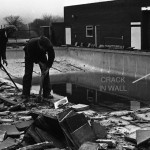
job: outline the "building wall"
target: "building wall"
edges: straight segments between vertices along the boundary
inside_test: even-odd
[[[143,11],[142,14],[142,34],[143,32],[142,37],[142,45],[143,49],[150,49],[150,11]]]
[[[110,44],[114,45],[117,44],[121,45],[122,41],[120,40],[117,41],[113,39],[109,40],[107,39],[106,41],[105,37],[117,37],[121,38],[123,36],[123,43],[126,47],[130,47],[131,45],[131,22],[141,22],[142,20],[142,15],[141,6],[144,5],[148,5],[148,3],[150,7],[150,2],[147,1],[147,2],[143,0],[142,2],[139,0],[117,0],[115,1],[103,2],[88,4],[73,6],[69,6],[64,8],[64,20],[67,26],[70,26],[72,30],[72,44],[73,46],[75,42],[82,42],[86,45],[89,43],[95,43],[95,34],[91,37],[86,37],[86,26],[89,25],[93,25],[93,27],[98,26],[97,34],[98,44],[98,45],[103,44]],[[150,34],[150,26],[146,31]]]

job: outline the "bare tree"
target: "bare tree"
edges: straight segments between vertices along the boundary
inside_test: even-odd
[[[21,28],[25,26],[24,25],[22,19],[21,20],[20,16],[14,16],[10,15],[12,16],[8,16],[4,18],[4,19],[8,25],[13,25],[17,27],[17,28]]]
[[[9,25],[8,26],[12,25],[16,27],[18,30],[16,32],[8,34],[9,37],[16,38],[16,39],[19,38],[26,38],[29,34],[28,28],[26,24],[23,23],[23,21],[20,16],[16,16],[10,15],[12,16],[7,16],[4,18],[3,18],[6,22],[7,25],[5,26]]]
[[[46,15],[43,15],[42,19],[45,25],[50,26],[52,22],[52,18],[54,18],[50,15],[44,14]]]
[[[49,25],[50,27],[51,23],[56,22],[63,22],[64,18],[63,20],[63,17],[57,16],[55,16],[44,14],[42,18],[42,19],[45,23],[45,25]]]
[[[39,36],[40,34],[40,27],[43,26],[51,26],[53,22],[63,22],[63,18],[59,16],[54,16],[46,14],[44,14],[41,19],[36,19],[32,22],[30,24],[31,30],[34,30]]]
[[[60,16],[53,16],[52,20],[54,20],[51,22],[64,22],[64,18]]]

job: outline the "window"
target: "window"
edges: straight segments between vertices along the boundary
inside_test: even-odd
[[[94,90],[88,89],[87,90],[87,98],[88,102],[94,102],[95,98],[95,94]]]
[[[93,37],[93,26],[86,26],[86,37]]]

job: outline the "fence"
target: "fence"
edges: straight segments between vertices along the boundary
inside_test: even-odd
[[[38,33],[35,32],[37,31],[31,30],[19,30],[15,32],[9,36],[9,38],[22,39],[29,39],[34,37],[38,37]]]
[[[9,38],[18,39],[29,39],[34,37],[38,37],[39,35],[38,31],[32,29],[32,31],[28,25],[25,30],[19,29],[13,33],[8,35]],[[7,26],[5,25],[2,25],[0,26],[2,30],[4,28]]]
[[[104,47],[110,47],[119,48],[123,49],[124,47],[124,41],[123,36],[121,37],[104,37]]]

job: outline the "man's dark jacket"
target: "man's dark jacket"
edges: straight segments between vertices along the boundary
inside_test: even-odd
[[[5,29],[0,29],[0,66],[1,64],[1,59],[6,59],[6,46],[8,39],[5,33],[6,32]]]
[[[37,63],[41,62],[45,63],[45,58],[47,52],[48,55],[48,61],[46,63],[48,68],[49,66],[49,69],[52,65],[55,57],[55,53],[52,45],[50,41],[46,38],[44,38],[41,42],[40,37],[38,38],[34,38],[30,40],[29,41],[24,48],[25,53],[25,57],[28,57],[32,62]],[[40,48],[39,44],[39,40],[40,40],[40,44],[44,45],[44,47],[46,50],[46,52],[45,52]]]

